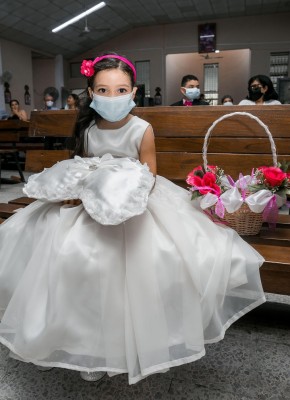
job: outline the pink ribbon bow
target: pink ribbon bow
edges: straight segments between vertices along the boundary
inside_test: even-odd
[[[276,226],[276,225],[278,218],[278,214],[279,212],[276,197],[277,196],[273,195],[268,203],[264,209],[263,214],[263,221],[269,222],[268,223],[270,228],[274,229]]]

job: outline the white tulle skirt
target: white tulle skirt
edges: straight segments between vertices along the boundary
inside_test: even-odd
[[[19,212],[0,226],[0,307],[2,314],[0,329],[0,342],[7,346],[18,359],[39,365],[60,367],[80,371],[106,371],[110,374],[127,373],[130,385],[149,375],[179,365],[197,360],[205,354],[205,344],[222,340],[227,328],[240,317],[265,301],[258,270],[264,259],[232,230],[224,226],[214,224],[206,215],[194,208],[187,191],[178,187],[162,177],[157,177],[155,186],[150,196],[147,209],[144,213],[116,226],[104,226],[92,219],[81,205],[74,207],[37,201]]]

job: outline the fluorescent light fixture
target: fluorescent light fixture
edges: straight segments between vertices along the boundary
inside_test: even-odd
[[[96,5],[92,7],[86,11],[69,20],[68,21],[53,29],[52,28],[52,32],[57,32],[81,19],[97,10],[98,10],[104,7],[106,4],[105,2],[101,2]]]

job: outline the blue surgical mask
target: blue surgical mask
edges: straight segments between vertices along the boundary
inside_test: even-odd
[[[90,107],[94,109],[102,118],[110,122],[116,122],[121,120],[129,114],[129,113],[136,105],[132,98],[134,92],[131,92],[130,94],[112,97],[101,96],[94,93],[92,101]]]
[[[190,100],[198,99],[200,96],[200,89],[198,88],[185,88],[186,91],[185,96]]]
[[[229,101],[225,102],[222,104],[225,106],[233,106],[233,103]]]

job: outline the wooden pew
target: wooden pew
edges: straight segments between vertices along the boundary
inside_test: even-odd
[[[35,111],[31,112],[31,115],[29,127],[29,137],[46,137],[46,144],[49,143],[45,149],[37,151],[33,150],[27,152],[26,157],[25,170],[32,172],[39,172],[46,168],[50,167],[58,161],[69,158],[71,152],[66,147],[65,139],[61,141],[61,139],[71,138],[77,117],[77,111],[73,110],[52,110],[48,111]],[[53,140],[48,141],[49,137]]]
[[[185,180],[188,172],[197,166],[203,164],[202,151],[205,136],[212,124],[223,115],[234,112],[248,112],[258,117],[263,123],[267,125],[275,141],[279,161],[285,160],[290,161],[290,105],[280,106],[236,106],[230,107],[220,106],[210,107],[206,106],[190,107],[158,107],[138,108],[134,109],[134,114],[146,120],[152,124],[155,133],[156,141],[158,175],[164,176],[182,186],[187,187]],[[272,154],[269,140],[265,130],[255,121],[246,116],[234,116],[218,123],[212,132],[210,143],[208,147],[208,164],[218,165],[235,179],[241,171],[245,174],[251,173],[252,168],[264,165],[272,165]],[[243,237],[247,241],[263,255],[266,261],[260,270],[264,291],[273,293],[290,295],[290,215],[279,215],[279,223],[275,230],[271,230],[265,225],[258,236]]]
[[[16,164],[20,177],[21,181],[25,181],[19,162],[18,154],[20,150],[24,150],[19,146],[21,139],[28,136],[29,123],[24,121],[16,120],[1,120],[0,123],[0,186],[2,181],[1,176],[2,157],[12,156]]]
[[[158,174],[164,176],[182,186],[186,186],[185,181],[188,172],[194,167],[202,164],[202,149],[205,136],[212,123],[225,114],[236,112],[248,112],[260,118],[262,122],[268,126],[276,145],[280,162],[284,159],[290,161],[290,104],[281,106],[233,106],[229,107],[223,106],[173,107],[151,107],[134,109],[134,114],[150,122],[154,129],[157,154]],[[235,179],[240,172],[250,174],[253,167],[263,165],[269,165],[273,163],[269,139],[263,128],[255,121],[245,116],[235,116],[218,123],[212,132],[208,149],[208,160],[209,164],[219,165]]]
[[[29,121],[21,121],[16,119],[14,120],[0,120],[0,150],[7,150],[11,149],[21,151],[25,151],[28,149],[39,149],[43,148],[43,144],[38,140],[32,141],[34,140],[29,140],[29,129],[30,125]]]
[[[19,142],[20,137],[27,136],[28,136],[29,124],[29,122],[26,122],[18,120],[0,120],[0,148],[2,148],[2,146],[5,142],[12,143],[17,143],[18,140]]]

